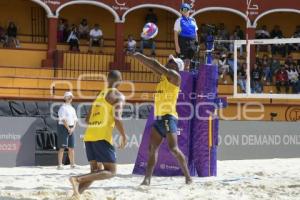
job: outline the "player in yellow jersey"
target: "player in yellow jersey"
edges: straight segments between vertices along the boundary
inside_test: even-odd
[[[151,177],[155,166],[157,161],[157,156],[159,147],[163,141],[163,137],[167,139],[169,149],[178,161],[185,177],[186,184],[190,184],[192,182],[184,155],[178,147],[177,136],[177,129],[178,115],[176,109],[177,100],[180,88],[181,81],[181,77],[178,71],[182,71],[184,69],[184,65],[183,61],[179,58],[175,58],[171,55],[170,55],[168,63],[164,66],[154,59],[139,53],[134,53],[133,56],[134,57],[155,73],[161,76],[161,79],[157,86],[155,96],[154,109],[155,121],[153,125],[151,134],[150,138],[149,151],[149,155],[145,178],[142,183],[142,185],[150,185]]]
[[[108,73],[108,88],[106,88],[99,94],[94,102],[86,120],[88,124],[88,126],[85,132],[84,139],[87,157],[91,168],[91,173],[83,175],[70,177],[70,181],[73,187],[75,197],[80,198],[80,194],[90,186],[93,181],[112,178],[116,173],[116,157],[115,150],[113,146],[113,137],[112,132],[115,125],[121,136],[121,140],[119,148],[125,148],[127,141],[123,125],[121,121],[122,111],[122,105],[124,104],[125,98],[122,93],[117,90],[118,85],[122,79],[120,71],[114,70]]]

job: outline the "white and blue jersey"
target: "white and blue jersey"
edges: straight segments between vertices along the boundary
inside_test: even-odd
[[[181,16],[181,17],[176,20],[174,27],[174,31],[178,32],[180,37],[188,38],[191,39],[195,39],[197,36],[197,31],[198,29],[196,21],[194,18],[190,17]]]

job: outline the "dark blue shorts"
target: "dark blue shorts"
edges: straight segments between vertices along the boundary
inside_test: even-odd
[[[74,148],[75,144],[75,140],[74,133],[71,135],[69,135],[69,133],[67,129],[66,129],[64,125],[62,125],[58,124],[58,130],[57,128],[58,134],[58,144],[57,148],[59,149],[64,148]],[[70,128],[72,128],[71,125]]]
[[[162,137],[166,137],[166,134],[171,133],[173,133],[177,134],[177,125],[178,121],[177,118],[173,116],[168,114],[157,118],[153,124],[153,126],[158,132]]]
[[[108,142],[104,140],[98,140],[100,141],[90,142],[85,142],[86,153],[88,161],[96,160],[97,162],[108,163],[115,163],[116,161],[116,157],[115,148]]]

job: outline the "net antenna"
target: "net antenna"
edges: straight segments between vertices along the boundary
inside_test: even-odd
[[[261,94],[255,93],[251,93],[251,69],[250,62],[251,50],[250,52],[251,45],[269,45],[296,44],[300,44],[300,38],[288,38],[286,39],[265,39],[243,40],[235,40],[234,43],[234,91],[233,97],[236,98],[250,98],[271,99],[300,99],[300,94],[283,94],[263,93],[259,93]],[[239,48],[244,45],[246,45],[246,50],[247,48],[246,55],[247,72],[246,83],[246,93],[238,93],[238,81],[237,83],[238,77],[238,48]]]

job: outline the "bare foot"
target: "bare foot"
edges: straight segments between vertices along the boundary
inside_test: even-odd
[[[141,184],[142,185],[149,186],[150,184],[150,178],[147,177],[146,176]]]
[[[186,177],[186,184],[188,185],[192,183],[193,182],[191,177]]]
[[[85,183],[80,183],[78,187],[78,190],[81,195],[92,183],[93,182],[87,182]]]
[[[74,197],[78,199],[80,199],[79,188],[79,184],[77,180],[76,181],[76,177],[70,177],[69,180],[72,185],[73,189],[73,193],[74,192],[72,197]]]
[[[71,198],[69,199],[72,200],[80,200],[80,196],[77,196],[73,194]]]

